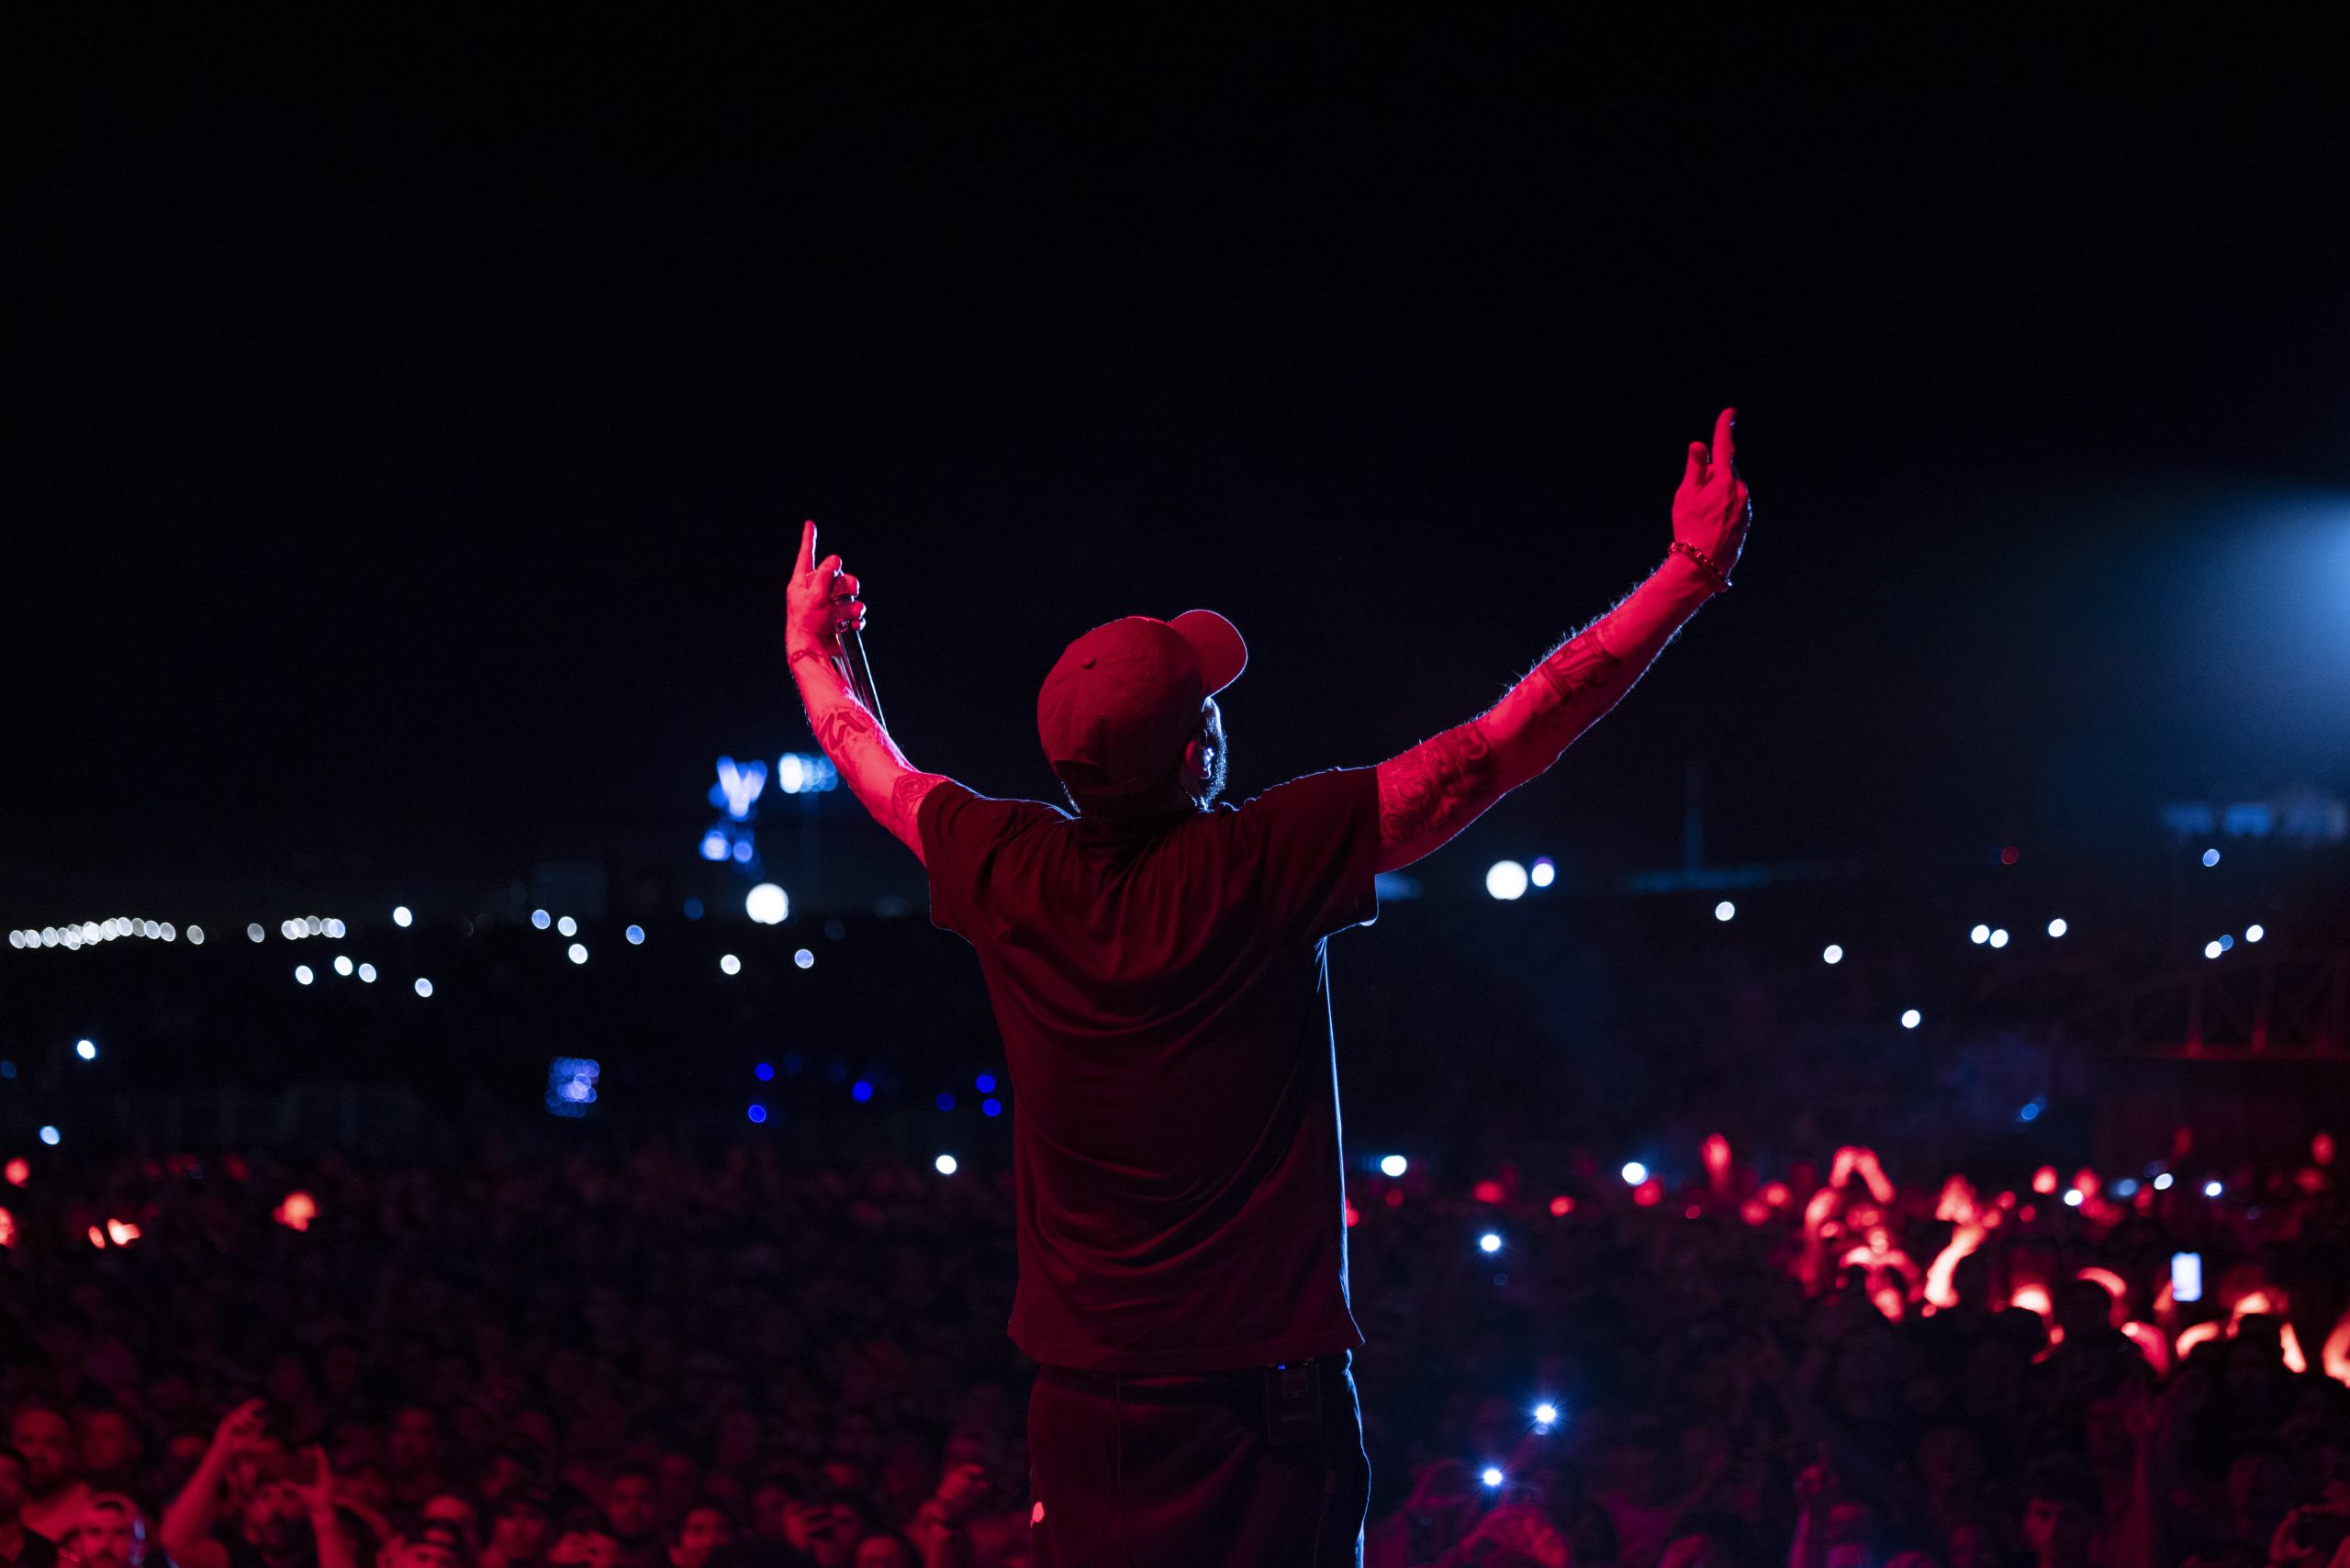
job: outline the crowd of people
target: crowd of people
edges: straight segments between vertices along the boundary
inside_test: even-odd
[[[422,1167],[188,1154],[77,1164],[56,1153],[11,1164],[0,1301],[9,1446],[0,1450],[0,1560],[132,1568],[161,1554],[184,1568],[979,1568],[1024,1562],[1032,1508],[1022,1433],[1028,1375],[1002,1333],[1013,1282],[1009,1178],[979,1168],[793,1166],[768,1145],[690,1159],[653,1144],[621,1156],[543,1159],[497,1150]],[[1680,1185],[1599,1168],[1540,1187],[1505,1166],[1457,1183],[1417,1167],[1350,1183],[1359,1373],[1376,1484],[1367,1554],[1378,1568],[1531,1563],[1559,1568],[2322,1568],[2350,1525],[2350,1338],[2332,1331],[2350,1294],[2349,1222],[2323,1143],[2305,1165],[2222,1185],[2053,1172],[1998,1193],[1954,1179],[1906,1185],[1861,1148],[1763,1179],[1715,1140]],[[2199,1260],[2200,1299],[2173,1276],[2179,1252]]]

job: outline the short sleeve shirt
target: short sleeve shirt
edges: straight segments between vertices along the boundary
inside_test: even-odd
[[[1362,1343],[1348,1303],[1341,1143],[1325,940],[1375,917],[1376,774],[1360,768],[1294,779],[1237,806],[1187,813],[1146,829],[1122,829],[1037,802],[986,799],[949,781],[932,790],[919,814],[934,924],[963,935],[977,949],[1011,1070],[1020,1280],[1010,1330],[1024,1353],[1047,1365],[1136,1373],[1228,1370],[1327,1355]]]

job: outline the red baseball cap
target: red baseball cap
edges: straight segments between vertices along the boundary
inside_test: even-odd
[[[1064,779],[1099,794],[1128,793],[1148,787],[1174,767],[1197,726],[1202,701],[1230,685],[1245,669],[1248,650],[1238,632],[1227,619],[1209,610],[1193,610],[1164,622],[1146,616],[1129,616],[1095,628],[1069,645],[1046,678],[1038,699],[1037,729],[1048,761]]]

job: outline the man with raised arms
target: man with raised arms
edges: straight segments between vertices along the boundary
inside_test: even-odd
[[[1556,647],[1488,711],[1375,767],[1315,773],[1235,806],[1222,802],[1226,739],[1215,696],[1243,672],[1248,652],[1234,625],[1211,610],[1112,621],[1075,640],[1046,677],[1037,704],[1038,734],[1069,806],[990,799],[913,766],[850,689],[839,639],[864,622],[861,585],[804,530],[788,598],[788,658],[816,736],[861,803],[925,864],[934,922],[974,946],[1005,1046],[1011,1078],[1019,1281],[1010,1333],[1040,1368],[1029,1406],[1037,1568],[1098,1563],[1271,1564],[1358,1562],[1369,1484],[1349,1359],[1362,1339],[1348,1308],[1340,1128],[1323,941],[1376,916],[1374,877],[1427,856],[1510,790],[1538,777],[1623,695],[1738,564],[1751,509],[1732,461],[1733,411],[1722,411],[1710,443],[1691,443],[1662,565],[1614,609]]]

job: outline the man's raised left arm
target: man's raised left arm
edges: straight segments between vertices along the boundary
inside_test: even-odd
[[[858,579],[843,571],[837,555],[815,561],[816,527],[806,521],[787,597],[787,651],[790,669],[818,743],[857,799],[878,823],[923,857],[917,813],[923,798],[946,778],[914,769],[876,718],[853,694],[844,673],[841,633],[864,626],[866,612]]]

